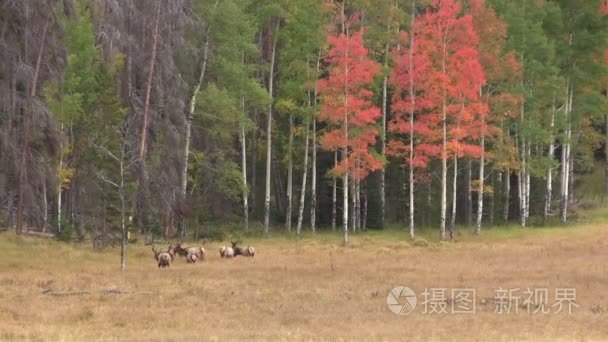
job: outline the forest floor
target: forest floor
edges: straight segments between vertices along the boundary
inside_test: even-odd
[[[6,232],[0,235],[0,340],[84,341],[88,340],[252,340],[434,340],[501,341],[523,340],[580,341],[605,341],[608,335],[608,223],[596,221],[571,227],[534,229],[492,228],[476,238],[464,230],[455,243],[441,243],[434,240],[412,244],[404,236],[384,232],[354,235],[350,247],[340,247],[338,234],[320,234],[317,239],[306,238],[298,242],[282,237],[249,240],[258,249],[255,258],[219,259],[217,243],[207,243],[208,258],[205,262],[193,266],[178,258],[169,269],[158,269],[149,246],[129,246],[127,271],[119,272],[118,248],[96,253],[89,245],[75,245],[35,238],[22,238]],[[475,289],[476,309],[472,314],[451,314],[451,300],[446,303],[446,313],[424,313],[424,288],[446,289],[449,298],[453,289]],[[408,286],[416,292],[418,301],[415,309],[407,315],[396,315],[387,308],[387,295],[392,288],[400,285]],[[548,313],[528,314],[523,303],[527,287],[548,290]],[[493,301],[499,289],[521,289],[512,295],[521,297],[517,312],[497,314],[498,301]],[[576,289],[576,306],[569,316],[566,309],[557,315],[555,291],[560,288]],[[428,310],[439,300],[426,304]]]

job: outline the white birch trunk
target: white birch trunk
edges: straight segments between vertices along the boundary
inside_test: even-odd
[[[355,233],[357,229],[356,220],[356,197],[355,193],[356,181],[354,178],[350,181],[350,194],[351,204],[350,208],[351,212],[350,214],[351,224],[351,229],[353,233]]]
[[[302,185],[301,189],[299,210],[298,215],[297,228],[297,236],[300,237],[301,233],[305,203],[306,185],[307,180],[308,162],[309,141],[310,129],[308,123],[306,129],[305,145],[304,164],[303,169]]]
[[[511,189],[510,185],[511,179],[511,174],[509,170],[508,169],[505,173],[504,182],[504,195],[503,216],[503,220],[505,223],[508,222],[509,218],[510,204],[510,193]]]
[[[185,137],[181,175],[180,193],[183,201],[187,195],[188,175],[188,171],[191,137],[191,130],[196,103],[199,92],[200,94],[200,89],[204,80],[208,58],[209,46],[209,37],[210,27],[207,27],[206,40],[203,49],[203,57],[199,77],[194,87],[190,100],[188,110],[186,117],[185,130]],[[186,220],[182,216],[181,229],[182,234],[185,234],[186,228]],[[216,5],[217,7],[217,0]]]
[[[293,143],[293,116],[291,112],[289,115],[289,131],[288,154],[288,174],[286,195],[287,195],[286,223],[287,231],[291,232],[292,218],[292,207],[293,185],[293,159],[292,155]]]
[[[411,239],[414,239],[415,235],[415,219],[414,215],[415,211],[414,194],[415,187],[414,178],[414,168],[413,164],[414,156],[414,129],[415,97],[415,88],[413,76],[413,54],[415,46],[415,35],[414,31],[415,17],[415,11],[416,1],[412,1],[411,8],[411,21],[409,59],[409,87],[411,106],[409,114],[409,183],[409,234]]]
[[[454,157],[453,169],[453,173],[452,196],[452,204],[450,228],[450,239],[454,241],[455,235],[456,216],[457,202],[457,186],[458,164],[458,159],[456,155]]]
[[[561,183],[560,200],[560,218],[562,223],[567,223],[567,218],[569,193],[569,178],[570,172],[569,168],[570,164],[571,133],[570,114],[572,103],[572,88],[569,81],[567,83],[567,97],[565,113],[567,125],[565,132],[565,140],[562,144],[561,167],[561,172],[560,179]]]
[[[387,91],[388,75],[385,75],[383,79],[382,90],[382,118],[381,141],[381,154],[384,158],[386,154],[386,132],[387,110]],[[380,179],[380,190],[381,218],[382,226],[384,226],[385,215],[386,205],[385,180],[386,172],[384,165],[381,170]],[[388,43],[387,46],[387,54],[386,58],[388,58]]]
[[[480,234],[483,216],[483,205],[484,189],[485,167],[485,136],[482,132],[481,141],[481,150],[482,148],[480,160],[479,179],[478,203],[477,212],[476,225],[475,230],[475,234],[478,235]]]
[[[337,178],[333,176],[332,193],[332,230],[335,231],[336,229],[337,203]],[[334,168],[337,164],[337,157],[338,153],[336,150],[334,153]]]
[[[316,189],[317,185],[317,149],[316,122],[316,118],[314,114],[312,117],[312,149],[311,192],[311,212],[310,214],[311,228],[313,235],[316,231],[316,219],[317,197]],[[321,51],[319,50],[317,61],[315,78],[316,76],[318,78],[319,74],[321,57]],[[317,104],[317,87],[315,82],[314,96],[313,100],[315,105]],[[335,231],[335,221],[333,225]],[[334,182],[335,185],[335,179]]]
[[[249,231],[248,217],[249,207],[248,203],[247,170],[246,144],[246,138],[244,121],[246,116],[245,109],[245,101],[244,97],[241,97],[241,107],[243,115],[240,126],[241,156],[242,171],[243,193],[242,195],[243,199],[243,209],[244,231]]]
[[[447,157],[447,102],[447,91],[444,87],[443,92],[442,117],[442,141],[441,160],[442,164],[441,183],[441,198],[440,221],[440,240],[446,240],[446,225],[447,203]],[[442,70],[444,75],[446,75],[447,41],[443,41],[443,49]]]
[[[270,96],[270,102],[268,107],[267,124],[267,140],[266,163],[265,195],[264,204],[264,208],[265,212],[264,217],[264,232],[268,235],[270,222],[270,195],[271,189],[270,185],[271,179],[272,144],[272,109],[274,100],[273,91],[274,72],[275,64],[276,50],[278,38],[278,34],[280,22],[277,20],[276,26],[274,32],[273,43],[272,47],[268,86],[268,92]]]
[[[63,179],[59,179],[58,181],[57,206],[57,229],[58,233],[61,233],[62,229],[61,223],[62,213],[62,187]],[[60,153],[59,170],[61,171],[63,167],[63,148],[60,143]],[[61,131],[63,131],[63,123],[61,129]]]
[[[545,205],[544,206],[544,218],[545,224],[550,216],[551,209],[552,199],[552,173],[553,169],[550,165],[547,170],[546,177]],[[553,132],[555,123],[555,104],[551,113],[550,134],[550,140],[548,153],[548,157],[553,161],[555,148]]]

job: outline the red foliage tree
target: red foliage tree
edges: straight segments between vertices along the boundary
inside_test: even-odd
[[[353,178],[355,182],[350,186],[353,194],[353,230],[358,225],[360,212],[357,208],[357,191],[359,182],[367,176],[370,172],[382,168],[382,161],[370,151],[370,145],[374,144],[379,131],[376,127],[376,121],[380,115],[380,109],[372,105],[372,99],[373,93],[367,88],[373,81],[374,75],[380,71],[379,65],[367,57],[368,51],[363,45],[362,30],[350,36],[346,32],[336,36],[328,36],[331,47],[326,61],[329,65],[329,76],[318,81],[318,91],[321,96],[323,103],[319,117],[320,121],[329,122],[329,127],[326,133],[321,137],[321,145],[324,149],[332,151],[341,150],[342,154],[341,160],[332,171],[343,178],[343,240],[344,244],[348,244],[348,200],[349,176]]]
[[[329,36],[328,40],[332,47],[325,61],[329,63],[329,76],[318,81],[318,90],[323,100],[323,104],[319,116],[319,120],[331,123],[331,128],[321,137],[321,144],[324,149],[332,151],[341,149],[343,153],[340,163],[331,171],[339,175],[343,175],[347,173],[356,180],[364,179],[370,172],[382,168],[382,161],[370,151],[370,146],[375,144],[378,133],[376,122],[380,115],[380,109],[372,104],[373,92],[367,88],[373,81],[374,76],[380,71],[379,65],[367,57],[367,49],[364,47],[361,30],[350,37],[344,34],[337,36]]]
[[[416,157],[409,163],[423,166],[428,158],[439,158],[442,162],[442,180],[440,233],[442,240],[446,237],[445,232],[447,197],[447,161],[450,156],[454,156],[455,168],[458,156],[479,156],[481,149],[470,141],[474,138],[475,113],[486,109],[480,102],[479,89],[486,83],[477,48],[479,39],[474,29],[471,15],[460,16],[462,8],[456,0],[433,0],[429,9],[417,22],[413,31],[416,39],[414,57],[410,60],[417,65],[412,68],[402,66],[408,63],[398,59],[393,75],[393,82],[397,89],[393,102],[393,111],[399,113],[407,112],[409,116],[416,114],[414,129],[418,141],[414,148]],[[405,124],[402,115],[396,115],[391,124],[391,131],[399,132]],[[415,91],[410,90],[404,97],[402,90],[408,88],[412,78],[416,84]],[[404,149],[397,141],[391,145],[395,150]],[[412,77],[402,72],[411,69]],[[412,96],[417,100],[412,109]],[[410,80],[404,83],[404,77]]]

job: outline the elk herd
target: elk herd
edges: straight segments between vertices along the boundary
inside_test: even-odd
[[[170,245],[169,246],[166,251],[159,251],[152,247],[153,252],[159,268],[169,267],[172,263],[177,255],[181,258],[185,258],[187,263],[195,263],[198,261],[204,261],[206,257],[206,250],[202,247],[191,247],[183,246],[182,243],[177,243],[176,246]],[[232,246],[222,246],[219,250],[220,258],[233,258],[237,256],[251,257],[253,258],[255,254],[255,250],[252,246],[243,247],[239,246],[237,241],[232,241]]]

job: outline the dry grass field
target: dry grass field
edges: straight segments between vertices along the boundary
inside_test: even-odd
[[[463,233],[456,243],[440,243],[431,239],[428,246],[415,246],[396,234],[383,232],[354,236],[350,247],[340,247],[338,235],[322,234],[315,239],[307,238],[301,241],[278,237],[245,241],[255,246],[258,251],[254,259],[222,260],[217,253],[218,242],[206,245],[209,255],[205,263],[190,265],[180,258],[168,269],[157,269],[149,246],[130,246],[127,272],[120,273],[117,248],[95,253],[89,245],[73,245],[32,238],[20,238],[8,233],[0,234],[0,340],[83,341],[100,340],[157,341],[210,340],[372,340],[563,341],[606,341],[608,337],[608,224],[598,223],[567,228],[488,230],[479,239]],[[492,299],[497,288],[548,288],[550,305],[554,299],[554,288],[576,288],[578,306],[572,314],[528,315],[523,307],[518,314],[496,315]],[[423,314],[421,294],[425,287],[448,288],[476,288],[477,310],[475,315]],[[408,315],[398,316],[386,309],[387,292],[396,285],[407,285],[418,293],[418,307]],[[48,295],[44,290],[75,294],[62,296]],[[480,302],[483,297],[491,299],[484,305]]]

